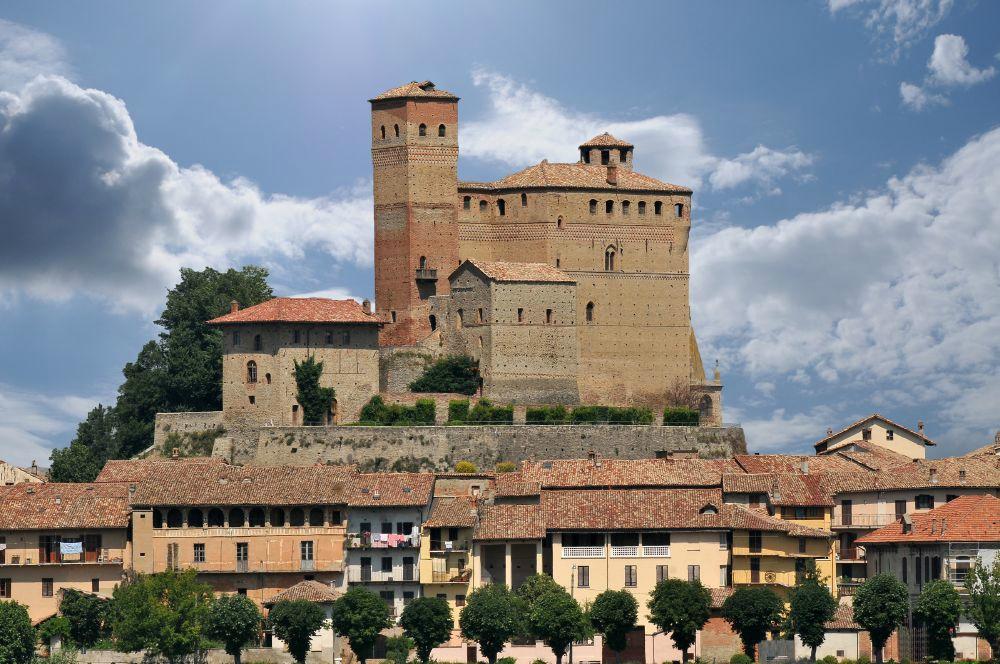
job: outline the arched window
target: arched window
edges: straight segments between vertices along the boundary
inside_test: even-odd
[[[255,507],[250,509],[248,520],[248,525],[251,527],[263,527],[265,524],[265,513],[263,509],[259,507]]]
[[[520,194],[521,200],[521,206],[523,207],[527,207],[528,201],[527,195],[524,193]]]
[[[638,206],[638,214],[641,215],[645,215],[646,213],[646,202],[644,201],[639,201]]]
[[[553,320],[553,313],[552,309],[546,309],[546,324],[552,324]]]
[[[581,150],[583,162],[588,165],[591,161],[590,156],[590,150],[586,148]]]
[[[426,124],[421,123],[419,126],[418,130],[419,132],[419,136],[423,137],[426,136]]]
[[[260,334],[254,336],[254,350],[259,352],[262,348],[262,338]]]
[[[621,203],[622,214],[624,215],[628,215],[630,211],[630,201],[626,200]]]
[[[245,514],[242,508],[238,507],[234,507],[229,512],[229,527],[243,527],[245,523]]]
[[[444,124],[440,124],[438,128],[438,136],[441,137],[445,137],[446,135],[446,127]]]
[[[188,511],[187,522],[189,527],[198,528],[203,527],[204,523],[204,518],[202,510],[197,508],[193,508]]]
[[[425,269],[426,267],[426,257],[424,256],[420,256],[419,259],[419,268],[421,269]]]
[[[463,327],[464,321],[464,314],[463,309],[459,308],[456,313],[456,327],[460,329]]]
[[[167,513],[167,526],[170,528],[180,528],[183,524],[183,516],[181,510],[174,508],[170,508]]]
[[[464,196],[463,199],[463,208],[467,210],[470,209],[471,205],[471,197],[469,196]]]
[[[712,421],[714,414],[714,405],[710,396],[705,394],[699,402],[699,420],[702,425],[707,424]]]
[[[524,309],[519,307],[518,309],[517,307],[517,322],[521,323],[524,319]]]
[[[252,360],[247,363],[247,383],[257,383],[257,365],[255,361]]]
[[[676,216],[679,217],[683,217],[684,209],[684,204],[680,203],[676,203],[675,206]]]
[[[904,584],[908,582],[908,559],[905,555],[902,559],[901,578]]]
[[[588,302],[586,306],[586,311],[585,318],[586,322],[593,322],[594,306],[594,302]]]
[[[267,384],[271,384],[271,375],[270,373],[266,373],[265,376],[265,383]]]
[[[154,509],[152,512],[153,529],[158,529],[163,527],[163,518],[162,514],[159,509]]]
[[[563,225],[563,221],[561,216],[557,218],[557,228],[560,229],[561,229]]]
[[[395,137],[399,137],[400,133],[399,130],[399,126],[400,125],[396,124],[394,126],[394,131]]]
[[[605,210],[607,214],[612,214],[614,209],[614,202],[611,200],[607,200],[605,204]]]
[[[315,507],[309,510],[309,525],[313,527],[322,527],[324,524],[324,512],[322,508]]]
[[[619,155],[619,159],[620,163],[625,163],[627,162],[627,158],[628,150],[624,148],[620,150]]]
[[[487,204],[485,200],[480,200],[479,205],[479,209],[481,213],[485,212],[487,209]]]
[[[719,513],[717,507],[711,504],[707,504],[700,509],[700,514],[714,515]]]
[[[661,201],[658,201],[654,202],[654,214],[657,215],[661,215],[662,213],[662,203]]]
[[[615,251],[614,247],[608,247],[605,254],[605,271],[615,271]]]
[[[589,201],[589,208],[590,214],[596,214],[597,210],[597,202],[594,198]]]
[[[386,130],[384,125],[382,125],[381,128],[381,138],[384,139],[386,138]]]
[[[303,509],[297,507],[290,510],[289,521],[290,526],[297,527],[303,526],[305,522],[305,515]]]
[[[500,216],[505,216],[505,199],[498,199],[497,202],[498,211]]]
[[[601,150],[601,165],[608,165],[610,160],[610,151],[606,150]]]
[[[435,331],[437,326],[436,316],[432,314],[432,315],[429,316],[429,323],[431,331]]]
[[[270,513],[270,525],[273,527],[283,527],[285,524],[285,513],[283,509],[279,508],[271,508]]]
[[[225,517],[223,511],[218,508],[213,508],[208,511],[207,521],[209,527],[223,527],[225,524]]]

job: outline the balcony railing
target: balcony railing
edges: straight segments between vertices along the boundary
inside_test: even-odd
[[[471,567],[470,569],[445,571],[432,571],[432,581],[436,583],[467,583],[471,578]]]
[[[840,548],[838,544],[837,551],[837,559],[841,561],[863,561],[865,558],[861,549],[857,547],[852,547]]]
[[[238,573],[245,573],[249,571],[249,564],[248,560],[237,560],[235,563],[235,571]]]
[[[853,514],[847,515],[841,514],[834,517],[833,524],[834,527],[850,528],[878,528],[889,524],[895,521],[899,517],[893,514]]]
[[[311,559],[306,560],[300,560],[300,569],[303,571],[315,571],[315,561]]]
[[[23,556],[19,554],[12,554],[8,550],[3,562],[0,562],[0,566],[55,565],[96,565],[119,564],[123,563],[123,558],[117,550],[113,553],[108,549],[101,549],[94,558],[92,551],[88,553],[89,558],[81,554],[54,555],[50,560],[39,560],[32,556]]]
[[[632,558],[639,557],[639,546],[619,546],[611,545],[611,558],[623,557]]]
[[[416,280],[421,281],[437,281],[437,270],[432,268],[416,268],[415,275]]]
[[[468,552],[470,549],[470,542],[463,540],[430,540],[430,552],[435,553],[460,552]]]
[[[610,550],[610,558],[619,558],[658,557],[670,557],[670,545],[646,546],[623,546],[611,545]],[[583,547],[562,547],[562,558],[603,558],[607,555],[605,547],[597,546],[587,546]]]
[[[670,545],[664,545],[660,546],[642,546],[642,553],[644,557],[670,557]]]
[[[348,533],[346,542],[348,548],[417,548],[420,544],[420,540],[419,536],[407,535],[408,536],[390,535],[387,534],[384,541],[378,533],[373,533],[363,532],[361,533]]]
[[[415,566],[412,570],[394,570],[391,572],[385,572],[354,567],[348,569],[347,578],[348,582],[357,583],[402,583],[419,582],[419,575]]]
[[[601,558],[605,557],[605,547],[601,546],[583,546],[581,547],[563,547],[562,552],[562,558]]]
[[[842,578],[838,579],[838,586],[839,594],[843,596],[853,596],[859,586],[868,579],[863,578]]]

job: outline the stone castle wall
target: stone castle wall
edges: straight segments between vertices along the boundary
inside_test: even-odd
[[[154,429],[154,449],[162,453],[169,454],[174,447],[185,453],[196,451],[202,442],[206,443],[209,454],[212,448],[212,441],[225,433],[225,429],[222,411],[201,412],[156,413]]]

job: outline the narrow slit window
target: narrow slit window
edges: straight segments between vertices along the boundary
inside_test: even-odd
[[[608,200],[605,204],[605,210],[607,214],[612,214],[614,209],[614,203],[612,200]]]
[[[661,201],[658,201],[654,202],[654,214],[657,215],[661,215],[662,213],[662,203]]]
[[[446,127],[444,124],[440,124],[438,128],[438,136],[441,137],[445,137],[446,135]]]
[[[420,124],[418,130],[419,136],[423,137],[426,136],[426,131],[427,129],[426,124],[421,123],[423,124]]]
[[[589,208],[590,214],[596,214],[597,210],[597,206],[598,204],[596,200],[592,198],[589,202]]]

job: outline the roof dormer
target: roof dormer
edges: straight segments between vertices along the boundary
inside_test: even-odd
[[[616,138],[609,133],[605,132],[580,145],[580,163],[607,166],[618,166],[631,171],[634,146],[630,143]]]

